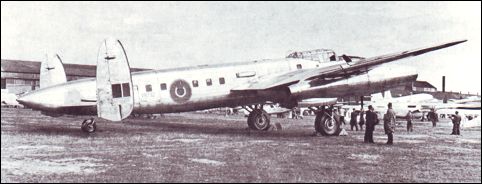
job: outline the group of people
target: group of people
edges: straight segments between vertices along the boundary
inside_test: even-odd
[[[360,119],[359,123],[360,127],[360,130],[363,130],[363,125],[365,125],[365,129],[364,142],[367,143],[374,143],[373,138],[373,133],[377,124],[379,124],[379,118],[372,105],[368,105],[368,111],[363,111],[363,108],[360,112],[356,112],[354,108],[353,111],[350,115],[351,117],[350,124],[352,131],[354,127],[357,132],[358,130],[357,121],[356,121],[358,114]],[[383,118],[384,122],[384,128],[386,135],[387,133],[388,139],[387,144],[393,144],[393,134],[395,127],[395,114],[392,108],[392,104],[389,102],[387,113],[385,113]]]
[[[373,138],[373,132],[376,126],[379,122],[378,116],[375,112],[373,106],[369,105],[368,107],[368,111],[364,112],[362,108],[360,112],[356,112],[354,108],[353,111],[350,115],[351,118],[350,125],[352,132],[354,127],[358,132],[357,119],[358,114],[360,119],[359,121],[360,129],[363,130],[362,126],[366,123],[365,133],[364,140],[365,143],[374,143]],[[388,110],[383,116],[384,127],[384,131],[388,138],[388,140],[386,144],[391,145],[393,144],[393,134],[395,130],[396,122],[396,115],[392,107],[392,103],[388,103]],[[455,114],[451,117],[453,125],[452,135],[460,135],[460,127],[461,117],[456,110]],[[405,117],[407,124],[407,132],[413,132],[413,126],[412,121],[414,117],[412,112],[409,110]],[[430,114],[429,112],[429,118],[432,122],[433,127],[436,127],[436,123],[438,120],[437,115],[433,108]]]
[[[357,112],[356,111],[354,107],[353,110],[350,115],[351,119],[350,120],[350,125],[352,132],[354,127],[357,132],[360,126],[360,130],[363,130],[363,125],[365,124],[365,120],[364,116],[365,112],[363,111],[363,107],[359,113]],[[359,127],[356,120],[358,115],[360,115],[359,118]]]

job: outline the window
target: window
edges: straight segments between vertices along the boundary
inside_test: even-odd
[[[193,80],[192,83],[193,87],[198,87],[199,85],[197,80]]]
[[[160,86],[161,90],[166,90],[167,88],[167,87],[166,83],[161,83]]]
[[[336,56],[334,54],[329,57],[330,61],[336,61]]]
[[[122,89],[123,97],[129,97],[130,95],[130,88],[129,83],[123,83],[122,85]]]
[[[206,82],[207,86],[211,86],[212,85],[212,81],[209,77],[209,79],[206,79]]]
[[[124,83],[120,84],[113,84],[111,85],[112,89],[112,94],[113,98],[128,97],[130,96],[130,88],[129,83]]]
[[[252,77],[256,75],[256,72],[252,71],[245,71],[247,72],[242,72],[236,73],[236,77],[239,78]]]
[[[6,79],[1,79],[1,89],[6,89]]]
[[[222,76],[220,79],[219,77],[219,83],[222,84],[220,85],[225,84],[225,80]]]
[[[297,69],[302,69],[302,65],[301,64],[297,64]]]
[[[152,85],[148,84],[150,85],[146,85],[145,88],[146,88],[146,92],[151,92],[152,90]]]
[[[113,84],[111,85],[112,89],[112,96],[113,98],[117,98],[122,97],[122,93],[121,84]]]

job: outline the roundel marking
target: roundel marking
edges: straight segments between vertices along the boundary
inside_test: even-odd
[[[182,103],[186,102],[190,99],[192,94],[191,89],[191,88],[189,85],[189,83],[181,79],[179,79],[175,81],[170,85],[170,95],[173,100],[178,103]]]

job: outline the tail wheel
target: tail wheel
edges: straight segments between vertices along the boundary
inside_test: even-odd
[[[92,133],[96,131],[96,124],[94,119],[92,117],[91,119],[87,119],[83,121],[81,126],[81,130],[87,133]]]
[[[339,119],[334,116],[326,115],[328,114],[317,113],[315,121],[315,130],[325,136],[338,136],[341,131],[341,129]]]
[[[268,130],[268,129],[270,126],[270,117],[264,110],[256,109],[249,114],[248,119],[248,127],[254,130]]]

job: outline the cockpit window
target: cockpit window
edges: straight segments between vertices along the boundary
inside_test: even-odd
[[[330,61],[336,61],[336,56],[334,54],[329,57]]]
[[[327,49],[317,49],[315,50],[306,51],[298,52],[293,52],[289,54],[286,58],[295,58],[309,60],[321,62],[326,62],[337,61],[338,58],[337,57],[334,51]]]

